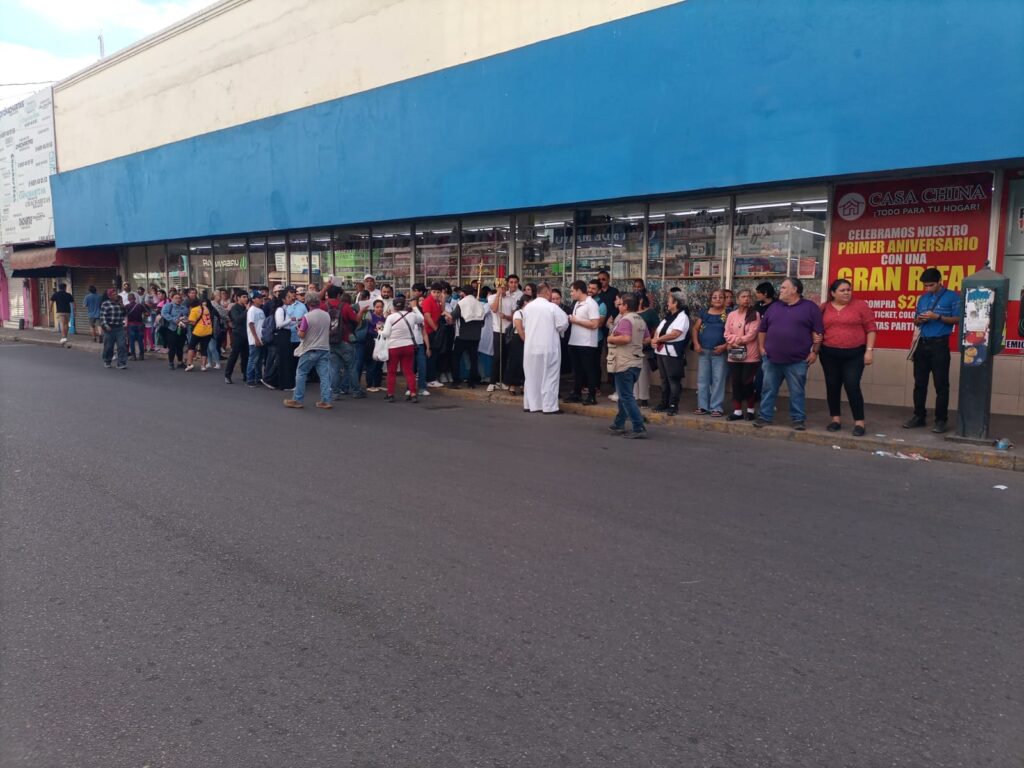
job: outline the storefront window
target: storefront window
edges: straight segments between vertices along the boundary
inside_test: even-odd
[[[519,270],[523,283],[536,282],[548,282],[554,287],[564,288],[570,280],[572,267],[574,220],[574,213],[569,209],[520,214],[516,218],[516,233]]]
[[[308,284],[310,275],[309,254],[309,235],[305,233],[295,233],[288,236],[289,267],[290,271],[288,283],[294,286],[304,285]]]
[[[146,263],[146,246],[134,246],[127,248],[127,269],[124,277],[124,281],[129,282],[133,292],[137,287],[145,285],[148,274]]]
[[[433,281],[442,280],[455,284],[458,279],[459,257],[459,237],[458,222],[453,220],[429,222],[417,222],[416,233],[416,280],[429,286]]]
[[[167,244],[168,284],[168,288],[182,289],[188,286],[191,257],[186,242],[172,242]]]
[[[258,287],[269,287],[267,277],[267,238],[262,236],[248,238],[248,285],[250,289]]]
[[[663,306],[669,289],[676,287],[681,288],[688,306],[703,307],[709,305],[711,291],[724,285],[730,230],[728,220],[729,198],[713,198],[697,200],[671,200],[651,203],[648,230],[648,263],[647,286],[649,294],[657,301],[659,307]]]
[[[216,288],[225,288],[230,291],[237,289],[246,290],[248,286],[247,252],[245,238],[239,237],[220,239],[213,241]]]
[[[163,243],[158,245],[152,245],[147,247],[147,279],[144,285],[148,290],[149,284],[154,284],[159,288],[166,288],[167,282],[166,276],[167,266],[166,246]]]
[[[284,236],[269,236],[267,244],[269,278],[269,286],[272,290],[274,285],[279,284],[284,285],[288,283],[288,265],[286,243]]]
[[[370,238],[368,229],[341,229],[334,232],[334,254],[333,265],[334,283],[347,291],[351,291],[354,287],[356,282],[361,282],[366,274],[370,271]]]
[[[311,233],[310,240],[310,254],[311,276],[309,282],[322,286],[328,275],[332,273],[331,263],[332,245],[330,231],[319,231]]]
[[[825,186],[795,190],[760,193],[737,198],[733,235],[733,291],[751,288],[764,281],[771,282],[777,288],[785,277],[798,277],[804,282],[804,297],[819,303],[822,293],[821,272],[824,254],[827,207],[827,191]]]
[[[608,271],[613,285],[622,290],[632,290],[632,280],[642,278],[643,245],[645,205],[611,206],[577,211],[575,279],[588,280],[596,277],[599,271]]]
[[[511,223],[509,217],[476,217],[463,220],[461,232],[462,246],[460,269],[460,282],[464,285],[476,280],[487,286],[495,287],[496,283],[498,265],[504,266],[507,277],[509,264],[511,231]]]
[[[210,241],[189,241],[189,251],[192,258],[191,273],[192,277],[191,286],[197,289],[199,296],[208,295],[213,287],[213,265],[212,246]]]
[[[374,229],[372,237],[372,272],[375,276],[378,287],[384,284],[390,285],[395,293],[408,291],[411,285],[411,277],[413,242],[410,225],[396,224]]]

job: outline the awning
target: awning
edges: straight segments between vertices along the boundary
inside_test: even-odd
[[[66,273],[67,268],[102,268],[119,269],[119,260],[117,251],[109,248],[76,248],[64,249],[53,247],[41,247],[15,251],[10,254],[10,266],[13,270],[12,277],[48,277],[59,276]]]

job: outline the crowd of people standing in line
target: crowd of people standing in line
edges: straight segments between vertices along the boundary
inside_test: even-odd
[[[228,385],[238,365],[247,386],[293,391],[285,406],[303,408],[306,383],[316,376],[320,385],[319,409],[347,395],[359,400],[384,388],[386,400],[395,401],[399,372],[406,381],[405,400],[414,403],[437,387],[478,386],[489,372],[489,390],[522,391],[524,411],[559,414],[560,382],[564,373],[573,375],[568,402],[596,405],[606,372],[619,413],[610,430],[632,437],[646,436],[642,409],[649,408],[652,375],[660,377],[660,400],[652,411],[677,414],[689,348],[698,358],[696,415],[751,421],[756,428],[772,424],[781,383],[787,384],[792,429],[805,430],[805,390],[808,366],[822,363],[832,432],[842,429],[841,394],[845,390],[854,421],[853,435],[865,435],[864,399],[859,385],[865,366],[872,365],[877,327],[870,305],[854,297],[849,280],[835,280],[821,305],[805,299],[801,280],[787,277],[778,288],[766,281],[752,291],[713,290],[706,308],[690,312],[679,289],[669,290],[663,315],[658,313],[641,279],[630,294],[614,288],[606,271],[594,280],[572,282],[567,303],[560,290],[545,283],[521,285],[515,274],[494,289],[474,283],[457,289],[445,282],[413,285],[408,297],[367,275],[351,294],[330,283],[218,292],[200,297],[196,289],[110,289],[102,297],[91,286],[86,301],[95,341],[102,341],[104,365],[120,369],[150,353],[166,354],[169,369],[188,372],[221,369]],[[936,382],[935,433],[947,431],[949,338],[958,316],[958,295],[942,286],[939,270],[926,269],[921,278],[925,289],[914,320],[922,337],[914,352],[915,411],[905,428],[924,427],[929,376]],[[56,307],[70,312],[71,296],[53,294]],[[726,383],[732,390],[728,409],[725,402]]]

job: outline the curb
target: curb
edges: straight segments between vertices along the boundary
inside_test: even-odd
[[[869,452],[882,451],[920,454],[927,459],[1003,470],[1024,472],[1024,457],[1007,452],[974,448],[949,448],[906,441],[894,446],[892,442],[868,436],[860,438],[814,431],[796,432],[789,428],[771,425],[760,429],[753,428],[749,422],[733,422],[681,414],[672,417],[649,412],[644,415],[648,423],[679,429],[733,434],[764,439],[784,440],[805,445],[838,446],[842,449]],[[432,389],[433,394],[442,393],[446,396],[492,403],[503,406],[519,406],[520,400],[505,393],[460,389]],[[612,420],[617,413],[617,409],[602,405],[588,406],[562,402],[561,407],[566,413]]]
[[[63,344],[57,339],[49,339],[33,337],[26,337],[15,334],[7,333],[0,333],[0,342],[11,343],[17,343],[48,347],[69,349],[79,351],[100,351],[102,345],[94,343],[82,342],[76,339]]]

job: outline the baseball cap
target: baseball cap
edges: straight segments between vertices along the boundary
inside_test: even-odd
[[[363,280],[366,281],[364,280],[370,279],[375,280],[375,279],[374,275],[367,273],[369,274],[365,274]]]
[[[273,289],[273,293],[281,292],[285,290],[285,286],[282,284],[276,284]]]

